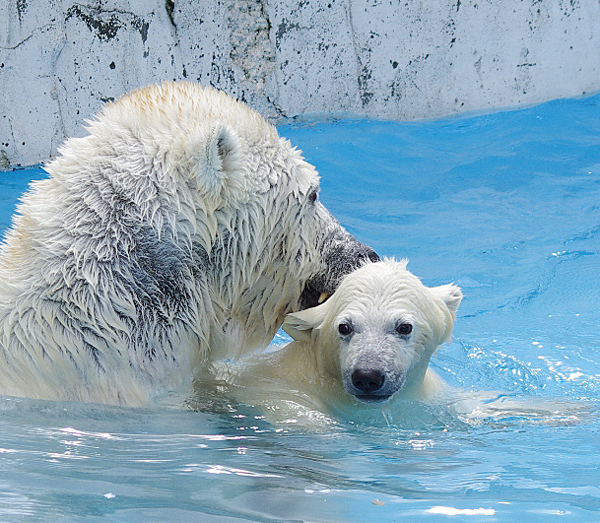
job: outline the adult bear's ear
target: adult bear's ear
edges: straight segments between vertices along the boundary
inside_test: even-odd
[[[324,309],[324,304],[295,313],[288,314],[285,318],[282,328],[288,334],[296,341],[309,342],[318,334],[318,331],[324,319]]]
[[[199,193],[211,202],[218,204],[222,191],[227,190],[229,198],[244,187],[244,151],[240,139],[233,130],[222,124],[218,124],[206,129],[199,129],[192,135],[184,135],[173,146],[174,152],[178,157],[179,163],[196,182]]]

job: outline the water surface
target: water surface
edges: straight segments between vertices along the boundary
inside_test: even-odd
[[[321,200],[354,235],[384,255],[410,258],[409,268],[429,286],[455,281],[465,294],[455,326],[453,342],[441,348],[432,365],[451,385],[469,391],[502,391],[509,398],[523,402],[574,401],[590,409],[591,414],[539,422],[522,415],[470,424],[442,418],[428,424],[370,427],[342,423],[323,433],[267,424],[258,410],[232,405],[215,414],[158,407],[135,409],[6,398],[0,400],[0,522],[272,522],[473,521],[600,521],[600,443],[597,407],[600,397],[600,96],[585,99],[557,101],[528,109],[439,121],[401,123],[360,120],[292,123],[279,128],[318,168],[322,177]],[[31,179],[44,176],[34,168],[0,175],[0,226],[7,227],[17,199]]]

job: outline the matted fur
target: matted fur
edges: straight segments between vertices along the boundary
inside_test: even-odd
[[[339,278],[375,254],[346,233],[314,197],[319,181],[315,169],[256,112],[218,91],[190,83],[167,83],[142,89],[111,103],[88,125],[86,137],[69,140],[60,150],[60,156],[46,167],[51,178],[33,183],[23,199],[0,252],[0,394],[126,404],[143,404],[155,390],[180,386],[210,359],[234,356],[267,345],[288,312],[299,309],[303,290],[312,282],[328,282],[321,291],[332,291]],[[330,253],[342,252],[341,262]]]

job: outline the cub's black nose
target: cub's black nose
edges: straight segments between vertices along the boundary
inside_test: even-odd
[[[353,386],[357,389],[367,394],[373,393],[379,391],[383,386],[385,378],[382,372],[375,370],[363,370],[359,369],[354,371],[351,377]]]

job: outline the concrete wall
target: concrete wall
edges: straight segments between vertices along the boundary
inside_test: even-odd
[[[107,102],[136,87],[167,79],[187,79],[213,85],[241,98],[270,118],[319,113],[346,113],[396,119],[430,118],[462,112],[535,103],[553,98],[571,96],[600,89],[600,1],[594,0],[112,0],[0,0],[0,165],[33,164],[52,157],[66,137],[83,135],[82,122]]]

